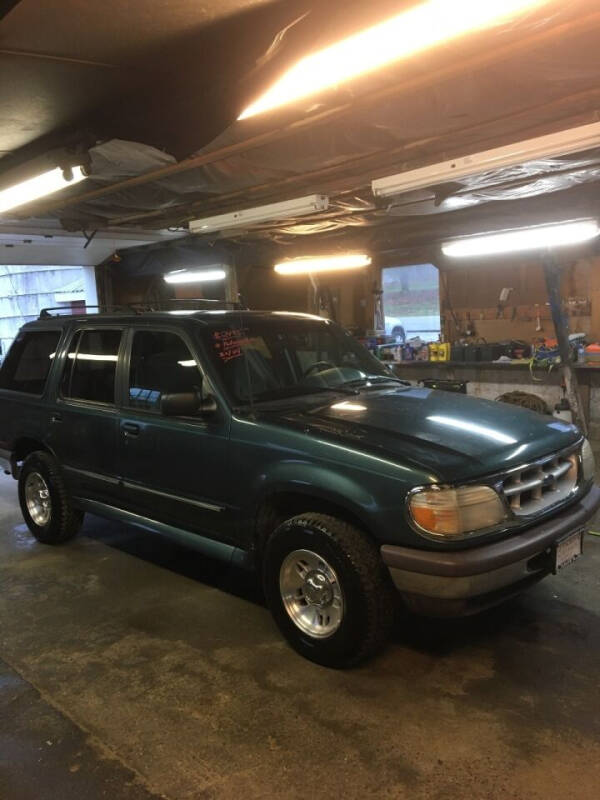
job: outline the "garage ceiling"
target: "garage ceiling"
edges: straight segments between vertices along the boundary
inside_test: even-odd
[[[438,187],[391,205],[375,203],[368,187],[373,178],[598,120],[600,112],[600,65],[597,58],[600,11],[593,0],[548,3],[518,23],[462,39],[279,112],[235,123],[239,111],[299,56],[397,12],[406,2],[270,2],[266,0],[217,0],[202,3],[174,0],[149,4],[141,0],[95,4],[74,0],[58,0],[48,9],[31,0],[0,2],[0,10],[13,5],[0,24],[0,96],[4,117],[0,133],[0,183],[20,164],[54,148],[91,148],[92,176],[70,192],[20,210],[16,221],[31,216],[59,220],[71,230],[131,227],[144,231],[185,226],[190,219],[321,191],[332,196],[332,211],[313,226],[262,227],[235,238],[249,242],[267,240],[283,246],[301,236],[308,248],[349,233],[380,248],[427,241],[462,220],[475,229],[490,216],[485,204],[463,211],[440,206],[440,198],[465,187]],[[557,183],[546,181],[544,164],[528,176],[510,174],[491,182],[500,190],[494,206],[497,217],[511,216],[510,203],[547,213],[565,191],[578,208],[595,209],[598,153],[587,153],[591,180]],[[580,163],[558,164],[560,173],[582,172]]]
[[[111,116],[107,129],[112,125],[119,128],[119,119],[127,109],[118,109],[116,100],[137,91],[138,96],[150,85],[154,93],[162,87],[156,85],[157,79],[171,70],[177,60],[195,45],[198,74],[194,75],[197,89],[214,77],[207,72],[208,43],[218,27],[220,36],[237,35],[238,20],[255,15],[259,20],[262,7],[277,5],[270,0],[157,0],[150,3],[145,0],[104,0],[98,4],[81,0],[57,0],[52,3],[40,3],[35,0],[1,1],[0,12],[5,11],[0,27],[0,103],[4,111],[0,139],[0,153],[5,156],[46,136],[55,135],[55,142],[78,126],[95,123],[100,127],[105,111]],[[160,107],[154,107],[153,116],[160,116]],[[185,82],[189,76],[183,75],[180,81]]]

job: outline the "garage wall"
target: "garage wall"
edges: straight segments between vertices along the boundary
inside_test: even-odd
[[[538,337],[555,338],[542,267],[537,259],[507,263],[497,260],[493,262],[441,269],[440,300],[446,340],[452,341],[460,337],[468,325],[469,315],[476,335],[490,341],[521,339],[528,341]],[[248,306],[254,309],[299,311],[315,313],[314,292],[307,276],[278,276],[270,266],[253,265],[237,267],[238,288]],[[591,340],[600,341],[600,258],[580,259],[565,269],[562,289],[570,310],[570,327],[572,332],[585,332]],[[339,322],[350,328],[369,330],[372,326],[373,290],[377,284],[378,268],[374,266],[371,270],[321,277],[321,284],[330,286]],[[103,302],[121,303],[152,300],[173,295],[158,275],[125,275],[120,264],[110,267],[111,292],[104,292]],[[498,313],[498,300],[503,287],[513,290],[503,311]],[[202,296],[201,287],[189,287],[186,296]],[[536,330],[539,315],[542,330]]]
[[[464,328],[469,314],[477,335],[491,341],[510,339],[532,340],[537,337],[555,338],[555,333],[547,300],[547,294],[542,265],[536,260],[524,260],[519,263],[489,263],[445,270],[441,275],[440,290],[441,310],[445,320],[445,337],[453,341]],[[240,271],[240,290],[250,308],[295,310],[314,312],[311,283],[306,276],[282,277],[265,267],[254,267]],[[562,289],[564,297],[569,299],[571,332],[584,331],[590,339],[600,341],[600,258],[580,260],[565,269]],[[321,278],[323,284],[328,284],[336,301],[338,320],[349,328],[369,329],[372,325],[373,288],[376,283],[377,268],[365,271]],[[513,289],[502,315],[498,317],[498,301],[500,293],[504,287]],[[542,330],[536,331],[538,313]]]
[[[313,302],[314,291],[308,276],[280,276],[269,267],[242,268],[238,272],[238,283],[240,292],[250,309],[283,310],[317,313]],[[323,276],[319,279],[322,286],[328,286],[332,294],[338,320],[344,326],[361,328],[370,327],[369,323],[373,278],[367,270],[344,275]]]
[[[442,312],[445,319],[445,335],[451,342],[467,327],[469,314],[477,335],[491,341],[510,339],[530,340],[536,337],[555,337],[547,295],[543,269],[539,261],[526,260],[517,264],[488,263],[444,270],[441,282],[441,298]],[[585,332],[592,340],[600,340],[600,258],[580,260],[564,269],[562,292],[568,304],[571,332]],[[503,311],[498,313],[498,300],[503,287],[513,289]],[[538,314],[542,330],[536,330]]]
[[[308,297],[307,288],[308,282],[306,278],[290,278],[277,275],[271,267],[251,266],[238,268],[238,288],[243,299],[249,308],[259,310],[284,310],[304,312],[308,311]]]

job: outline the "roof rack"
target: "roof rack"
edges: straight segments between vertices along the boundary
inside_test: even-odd
[[[42,308],[39,314],[39,319],[51,317],[68,316],[74,316],[87,313],[89,309],[98,309],[98,313],[130,313],[134,310],[126,305],[87,305],[83,308],[73,308],[69,306],[48,307]]]
[[[229,301],[200,298],[185,298],[181,299],[170,299],[154,301],[142,301],[130,303],[130,309],[140,313],[167,310],[196,310],[200,311],[207,307],[215,309],[247,310],[247,306],[241,300],[235,301]],[[199,304],[200,307],[195,308],[193,304]]]
[[[247,306],[240,301],[227,301],[198,298],[188,299],[170,299],[155,301],[138,301],[127,304],[113,305],[87,305],[83,308],[75,308],[63,306],[43,308],[40,312],[39,319],[63,316],[75,316],[88,313],[92,309],[97,309],[97,314],[110,313],[137,314],[167,310],[178,310],[200,311],[208,307],[212,308],[238,310],[247,310]],[[191,304],[199,304],[198,308]]]

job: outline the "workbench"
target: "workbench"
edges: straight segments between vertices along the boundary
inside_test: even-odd
[[[416,382],[426,379],[441,379],[467,382],[467,394],[487,399],[494,400],[500,395],[511,391],[521,391],[534,394],[542,398],[552,410],[562,396],[560,366],[555,366],[550,372],[545,368],[535,367],[531,373],[529,360],[506,362],[437,362],[425,361],[397,362],[393,364],[394,373],[402,379]],[[591,438],[600,440],[600,366],[588,366],[584,364],[575,364],[574,368],[578,379],[584,412],[588,422]]]

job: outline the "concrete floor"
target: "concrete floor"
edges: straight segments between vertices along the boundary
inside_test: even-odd
[[[329,671],[302,660],[282,642],[251,578],[132,528],[89,518],[79,539],[58,549],[37,544],[26,531],[17,506],[15,482],[0,477],[0,800],[141,799],[160,797],[181,800],[219,798],[408,798],[412,800],[597,798],[600,781],[600,720],[598,670],[600,663],[600,538],[587,536],[585,557],[559,577],[548,579],[509,605],[469,620],[442,623],[412,619],[399,626],[389,650],[368,665],[350,672]]]

